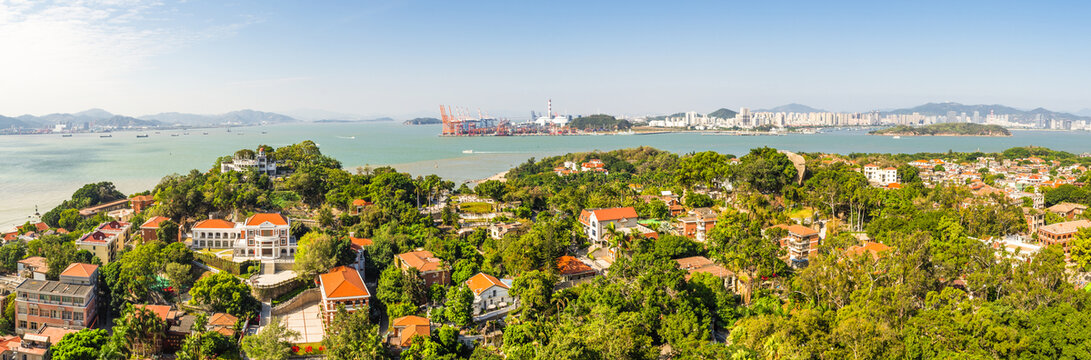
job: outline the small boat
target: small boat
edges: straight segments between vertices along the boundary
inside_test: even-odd
[[[262,131],[261,134],[267,134],[267,131]]]
[[[203,135],[208,135],[208,132],[203,132]]]
[[[70,134],[62,134],[62,137],[71,137],[74,135]]]
[[[179,134],[172,134],[169,136],[175,137],[179,136]]]
[[[902,138],[898,135],[895,135],[891,138],[896,139],[900,139]]]
[[[463,150],[462,153],[467,154],[472,154],[473,152],[473,150],[471,149],[469,150]]]
[[[111,138],[112,136],[112,134],[107,134],[109,135],[100,135],[100,138]]]
[[[140,134],[136,135],[136,138],[147,138],[150,136],[147,134]]]

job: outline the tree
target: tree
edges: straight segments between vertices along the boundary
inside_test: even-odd
[[[381,339],[376,325],[371,323],[368,317],[368,308],[360,309],[350,313],[340,304],[326,332],[326,337],[322,340],[322,344],[327,350],[326,356],[332,360],[364,360],[385,359],[389,358]]]
[[[1082,228],[1077,233],[1071,243],[1069,250],[1071,258],[1083,271],[1091,271],[1091,228]]]
[[[792,163],[786,155],[778,152],[774,148],[764,147],[762,148],[752,149],[748,155],[742,157],[736,171],[736,179],[746,183],[755,189],[763,193],[779,193],[782,187],[794,181],[799,174]]]
[[[678,162],[678,166],[674,175],[675,181],[688,188],[701,183],[707,187],[711,188],[729,177],[730,168],[728,162],[728,156],[712,151],[705,151],[684,157]]]
[[[178,241],[178,224],[173,221],[168,219],[160,223],[159,227],[156,231],[156,236],[159,241],[166,243],[173,243]]]
[[[164,269],[165,274],[172,285],[173,286],[180,289],[185,288],[190,286],[193,280],[193,277],[191,273],[191,265],[187,264],[172,263],[167,264]]]
[[[714,205],[714,200],[708,195],[697,193],[690,193],[686,195],[686,205],[692,208],[709,207]]]
[[[558,281],[557,276],[547,271],[534,270],[527,272],[521,273],[514,281],[510,291],[511,295],[519,299],[522,308],[538,312],[546,310],[551,304],[553,289]]]
[[[338,239],[326,234],[311,232],[300,239],[298,249],[295,255],[295,261],[293,269],[301,280],[312,281],[318,274],[326,272],[341,262],[346,252],[353,252],[349,247],[347,239]]]
[[[102,329],[83,329],[77,332],[64,335],[60,341],[51,346],[51,358],[57,360],[98,360],[102,347],[105,346],[109,338],[106,331]]]
[[[292,342],[300,336],[298,332],[289,329],[277,318],[270,318],[268,324],[262,330],[255,334],[246,336],[241,340],[240,346],[248,358],[259,360],[285,360],[292,356]]]
[[[163,320],[151,310],[127,304],[122,317],[116,321],[110,341],[120,344],[130,354],[138,358],[147,358],[158,351],[158,347],[163,337],[166,326]]]
[[[234,341],[215,331],[198,331],[192,333],[185,338],[180,349],[175,355],[178,360],[200,360],[217,358],[217,355],[226,354],[234,350],[236,352]]]
[[[199,304],[209,305],[213,311],[220,311],[229,313],[240,318],[247,318],[258,312],[260,306],[257,300],[252,295],[249,287],[234,276],[226,272],[222,272],[199,279],[190,290],[193,301]]]
[[[0,269],[6,272],[15,272],[17,269],[17,262],[26,256],[27,248],[26,243],[19,241],[12,241],[0,247]]]
[[[488,180],[475,185],[474,191],[480,196],[489,198],[495,201],[502,201],[503,197],[507,193],[505,183],[497,180]]]
[[[784,230],[779,228],[770,228],[764,237],[761,233],[759,223],[750,219],[749,215],[730,209],[722,214],[709,236],[714,248],[711,255],[715,258],[743,273],[740,279],[744,281],[747,287],[743,295],[745,300],[749,305],[754,285],[757,281],[756,277],[771,277],[776,275],[779,269],[782,274],[786,265],[779,258],[783,251],[778,244],[779,239],[785,235]]]
[[[14,334],[16,321],[15,316],[15,297],[16,293],[13,292],[6,296],[3,302],[4,306],[2,314],[0,318],[0,332],[7,334]]]
[[[460,285],[455,289],[448,292],[448,299],[445,305],[445,318],[460,326],[469,326],[473,321],[473,304],[474,296],[472,291],[466,285]]]

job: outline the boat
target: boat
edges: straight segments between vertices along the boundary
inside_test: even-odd
[[[898,135],[895,135],[891,138],[896,139],[900,139],[902,138]]]
[[[136,138],[147,138],[150,136],[147,134],[138,134],[137,133]]]
[[[267,131],[262,131],[261,134],[267,134]]]
[[[467,154],[472,154],[473,152],[472,148],[471,150],[463,150],[462,153]]]
[[[208,132],[203,132],[203,135],[208,135]]]
[[[112,134],[108,134],[106,135],[101,135],[98,137],[103,138],[111,138],[112,136]]]
[[[71,137],[74,135],[70,134],[62,134],[62,137]]]
[[[172,134],[169,136],[175,137],[179,136],[179,134]]]

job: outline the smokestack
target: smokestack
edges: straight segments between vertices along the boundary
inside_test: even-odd
[[[547,102],[547,113],[550,118],[554,117],[554,115],[552,111],[551,100],[552,99],[548,99]]]

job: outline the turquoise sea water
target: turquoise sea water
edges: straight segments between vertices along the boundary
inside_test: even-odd
[[[507,169],[530,158],[593,150],[610,150],[645,145],[680,153],[710,150],[739,155],[754,147],[769,146],[793,151],[842,153],[859,152],[904,153],[958,151],[998,151],[1015,146],[1036,145],[1079,153],[1091,151],[1091,132],[1015,131],[1012,137],[995,138],[977,137],[906,137],[898,139],[882,136],[866,136],[863,131],[835,131],[813,135],[751,136],[704,135],[695,133],[677,134],[606,136],[465,137],[461,138],[438,137],[439,126],[405,126],[398,123],[344,123],[340,124],[299,124],[238,128],[228,132],[223,129],[195,129],[182,136],[182,131],[149,132],[149,138],[135,138],[136,132],[115,132],[111,138],[100,138],[98,134],[79,134],[66,138],[54,135],[0,136],[0,231],[25,221],[36,205],[44,212],[68,197],[84,183],[112,180],[122,192],[130,193],[150,189],[165,175],[194,169],[207,170],[219,156],[228,155],[241,148],[254,148],[262,144],[281,146],[307,140],[316,141],[324,153],[342,161],[345,167],[391,165],[415,175],[437,174],[457,182],[484,178]]]

